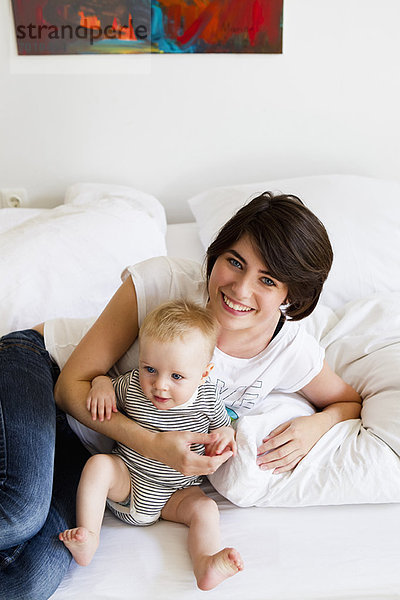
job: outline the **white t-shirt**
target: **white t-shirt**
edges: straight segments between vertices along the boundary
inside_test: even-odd
[[[299,390],[308,384],[323,368],[324,350],[318,343],[305,329],[301,322],[285,321],[280,331],[261,353],[249,359],[237,358],[228,355],[216,348],[213,357],[214,368],[210,375],[210,380],[216,384],[218,393],[230,411],[231,417],[236,418],[244,414],[255,414],[263,412],[263,406],[271,392],[289,393]],[[136,290],[138,309],[138,321],[140,327],[146,314],[163,302],[175,299],[189,299],[205,306],[207,299],[207,289],[201,267],[198,263],[188,260],[163,256],[147,260],[127,268],[122,274],[123,281],[131,275]],[[95,319],[56,319],[45,323],[45,346],[56,363],[62,367],[74,348],[93,323]],[[138,367],[138,343],[137,339],[111,370],[110,375],[114,377]],[[89,433],[91,439],[93,432],[82,426],[77,427],[69,420],[74,429],[87,446],[87,439],[82,439]]]

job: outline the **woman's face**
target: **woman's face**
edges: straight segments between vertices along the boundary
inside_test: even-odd
[[[258,336],[263,331],[268,330],[268,325],[275,326],[279,312],[279,307],[284,304],[287,297],[288,289],[287,285],[278,281],[268,273],[268,266],[262,261],[261,257],[254,247],[251,240],[248,236],[243,236],[217,259],[212,270],[209,282],[209,306],[221,325],[222,329],[233,330],[253,330]]]

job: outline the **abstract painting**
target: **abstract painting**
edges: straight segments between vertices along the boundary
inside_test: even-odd
[[[186,53],[282,53],[282,24],[283,0],[79,0],[62,3],[58,0],[12,0],[18,51],[20,55],[89,54]]]
[[[173,53],[282,53],[282,22],[283,0],[189,0],[185,1],[167,0],[159,0],[152,3],[152,43],[153,51]]]

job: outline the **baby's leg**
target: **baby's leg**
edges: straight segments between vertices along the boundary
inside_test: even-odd
[[[243,562],[239,553],[233,548],[225,548],[220,551],[219,514],[218,508],[215,502],[206,496],[197,485],[174,493],[164,507],[161,514],[162,518],[168,520],[185,524],[189,527],[188,544],[198,587],[203,590],[210,590],[232,575],[243,569]]]
[[[87,462],[83,470],[77,492],[77,528],[67,530],[59,534],[59,538],[70,551],[76,562],[82,566],[89,565],[98,547],[100,531],[107,498],[119,502],[125,501],[130,492],[130,474],[125,464],[117,455],[99,454],[91,457]]]

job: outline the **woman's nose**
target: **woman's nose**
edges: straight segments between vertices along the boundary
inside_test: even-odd
[[[244,276],[239,278],[233,283],[232,288],[235,294],[236,299],[240,301],[240,300],[249,299],[251,295],[251,283],[247,277]]]

